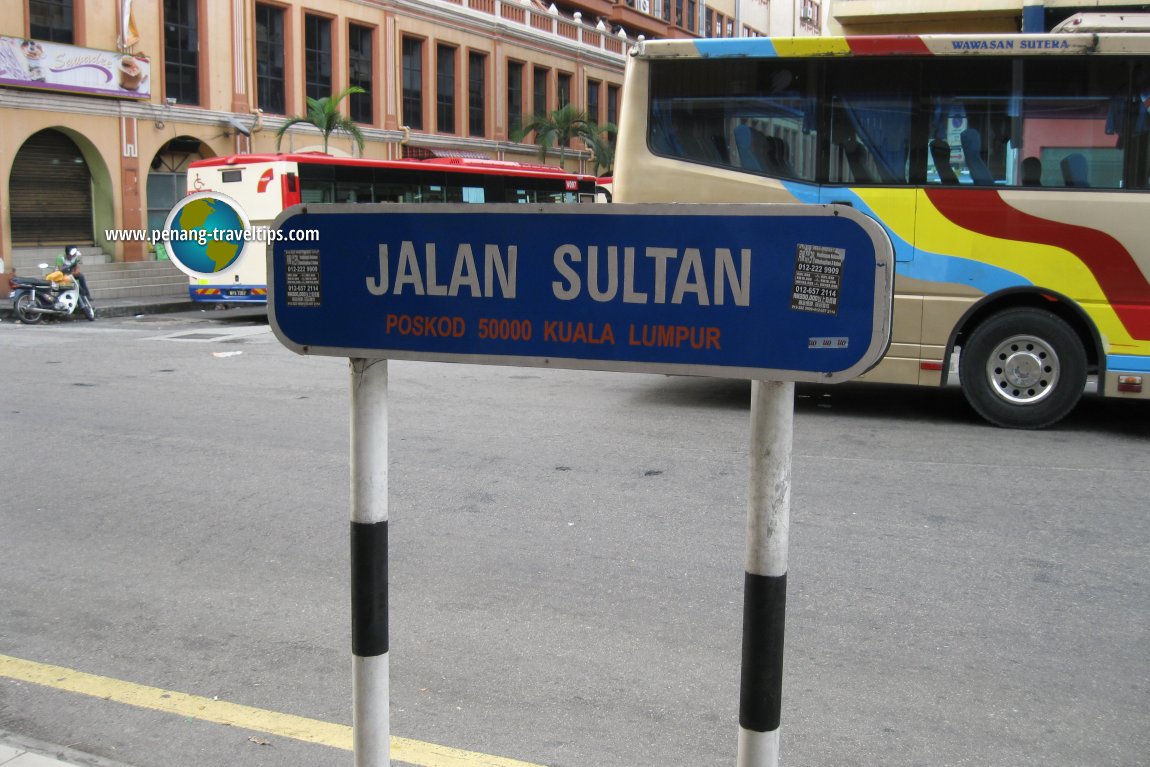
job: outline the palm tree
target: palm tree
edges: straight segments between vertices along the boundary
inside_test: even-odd
[[[541,161],[546,161],[548,148],[557,145],[561,167],[563,164],[565,150],[573,139],[578,139],[592,151],[597,166],[609,167],[612,152],[609,142],[604,138],[604,134],[613,134],[617,132],[616,126],[610,123],[600,125],[595,123],[586,112],[580,111],[568,104],[546,115],[536,115],[512,135],[512,139],[519,142],[530,133],[535,133],[535,142],[539,147],[539,156]]]
[[[364,147],[364,137],[357,125],[348,117],[339,111],[339,105],[348,95],[365,93],[364,89],[358,86],[350,86],[337,95],[318,99],[307,97],[308,112],[306,116],[293,116],[276,130],[276,148],[278,152],[283,137],[289,128],[296,124],[305,123],[312,125],[322,132],[323,138],[323,151],[327,154],[329,138],[333,132],[343,131],[349,134],[356,143],[361,155]]]

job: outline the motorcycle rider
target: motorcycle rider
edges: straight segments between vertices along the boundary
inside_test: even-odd
[[[91,295],[85,277],[81,272],[79,266],[82,254],[77,246],[67,245],[64,250],[64,254],[57,257],[57,268],[65,274],[70,274],[78,283],[81,296],[90,303]]]

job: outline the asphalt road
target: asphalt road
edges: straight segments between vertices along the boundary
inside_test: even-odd
[[[390,366],[391,727],[393,735],[555,767],[735,764],[747,465],[749,383],[659,376],[392,362]],[[1042,432],[1005,431],[984,425],[957,392],[847,384],[797,387],[782,734],[783,765],[1150,765],[1150,404],[1088,400],[1058,428]],[[0,322],[0,655],[346,726],[351,720],[348,566],[348,374],[346,360],[292,355],[251,314],[226,312],[26,327]],[[350,765],[349,752],[0,677],[0,728],[141,767]]]

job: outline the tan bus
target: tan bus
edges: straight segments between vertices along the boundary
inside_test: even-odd
[[[1103,397],[1149,398],[1143,379],[1150,375],[1150,105],[1150,34],[1043,34],[649,41],[637,45],[627,70],[613,182],[614,202],[793,202],[850,204],[883,224],[896,248],[897,274],[892,347],[865,380],[937,386],[946,384],[953,352],[958,351],[960,384],[972,408],[995,425],[1022,428],[1046,428],[1072,411],[1093,376]]]

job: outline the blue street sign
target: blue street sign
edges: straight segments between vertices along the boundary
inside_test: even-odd
[[[834,382],[854,378],[878,362],[889,345],[894,272],[891,243],[877,222],[846,206],[654,204],[619,205],[419,204],[307,205],[289,208],[277,220],[278,237],[268,250],[269,312],[273,329],[284,345],[301,354],[609,370],[773,380]]]

